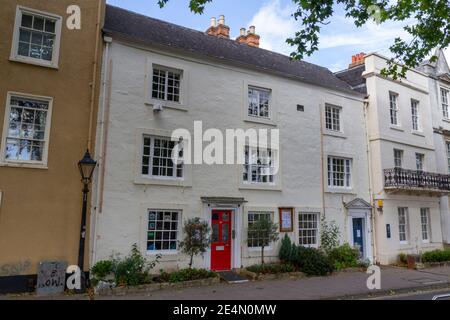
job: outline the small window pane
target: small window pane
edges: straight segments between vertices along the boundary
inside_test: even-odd
[[[34,16],[33,27],[33,29],[38,30],[43,30],[44,28],[44,19],[40,17],[36,16]]]
[[[22,17],[21,26],[25,27],[30,28],[32,27],[33,17],[33,16],[26,14],[22,14]]]

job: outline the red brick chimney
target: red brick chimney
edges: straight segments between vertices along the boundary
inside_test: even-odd
[[[364,64],[365,60],[365,53],[363,52],[360,53],[352,56],[352,62],[349,66],[348,68],[350,69],[351,68]]]
[[[209,35],[225,38],[229,39],[230,28],[225,24],[225,16],[221,14],[218,21],[218,25],[216,22],[216,18],[211,18],[211,22],[210,26],[207,30],[206,33]]]
[[[245,43],[250,46],[257,47],[259,47],[260,41],[260,36],[256,34],[255,30],[255,26],[251,26],[246,34],[246,28],[241,28],[240,31],[240,36],[235,40],[240,43]]]

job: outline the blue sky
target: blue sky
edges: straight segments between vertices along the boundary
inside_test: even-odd
[[[261,47],[288,55],[293,49],[285,43],[286,38],[294,35],[295,31],[299,29],[300,23],[295,21],[291,16],[295,9],[291,0],[215,0],[207,5],[203,15],[193,14],[188,7],[189,0],[172,0],[161,10],[157,4],[157,0],[107,0],[107,3],[156,18],[194,29],[203,31],[207,29],[211,17],[217,17],[221,14],[225,15],[226,23],[231,29],[231,34],[233,38],[237,36],[241,27],[256,26],[256,31],[261,37]],[[403,30],[404,23],[391,23],[380,25],[370,23],[361,28],[357,28],[350,19],[345,18],[344,13],[341,7],[335,6],[335,14],[329,24],[323,27],[320,36],[319,51],[304,60],[327,67],[333,71],[345,69],[351,61],[351,55],[361,52],[377,52],[389,56],[389,47],[398,36],[408,39],[408,35]]]

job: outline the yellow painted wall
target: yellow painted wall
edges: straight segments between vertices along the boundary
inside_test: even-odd
[[[48,169],[23,168],[0,166],[0,189],[2,196],[0,207],[0,276],[36,273],[38,262],[45,260],[63,260],[71,264],[77,264],[79,235],[81,216],[81,184],[77,163],[82,158],[87,146],[91,95],[91,85],[94,69],[96,36],[103,24],[104,0],[2,0],[0,14],[0,127],[3,127],[7,95],[8,91],[53,97],[53,104],[48,155]],[[9,60],[17,5],[52,13],[63,17],[58,70]],[[67,7],[73,3],[81,7],[82,30],[70,30],[66,27]],[[97,57],[99,70],[101,63],[102,48],[100,47]],[[102,13],[101,24],[97,25],[99,7]],[[95,97],[94,125],[98,98]],[[88,249],[86,245],[86,263],[88,260]],[[99,85],[97,72],[97,90]]]

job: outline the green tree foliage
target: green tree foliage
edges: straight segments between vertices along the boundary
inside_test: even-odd
[[[335,222],[336,221],[327,222],[327,221],[323,219],[322,221],[321,228],[321,249],[322,249],[327,253],[328,253],[335,248],[339,246],[339,241],[340,233],[339,228]]]
[[[284,262],[285,262],[289,261],[291,253],[292,248],[292,244],[290,239],[288,235],[286,233],[283,239],[282,238],[281,247],[279,253],[279,259]]]
[[[394,78],[405,77],[407,68],[414,68],[430,54],[435,47],[447,48],[450,41],[450,0],[399,0],[395,1],[383,0],[293,0],[297,7],[293,14],[294,19],[299,22],[299,29],[292,38],[287,39],[287,43],[296,49],[290,56],[294,59],[302,59],[318,50],[321,28],[328,23],[334,14],[334,5],[340,5],[344,7],[346,17],[353,20],[356,27],[360,27],[371,21],[381,24],[392,21],[401,21],[405,22],[414,21],[414,25],[408,25],[403,28],[413,39],[409,41],[397,37],[390,49],[393,55],[386,69],[382,70],[382,74]],[[206,5],[214,0],[189,0],[189,7],[192,12],[202,14]],[[159,7],[164,7],[170,0],[158,0]],[[433,61],[437,58],[433,56],[431,60]]]
[[[207,222],[203,222],[198,217],[187,220],[185,223],[183,229],[184,239],[179,244],[180,250],[184,253],[190,256],[189,269],[193,268],[192,267],[193,261],[194,256],[205,253],[210,244],[210,229]]]
[[[253,233],[259,239],[261,239],[260,243],[261,245],[261,265],[264,265],[264,248],[279,239],[278,225],[274,223],[269,219],[259,219],[250,225],[248,229],[249,233]]]

